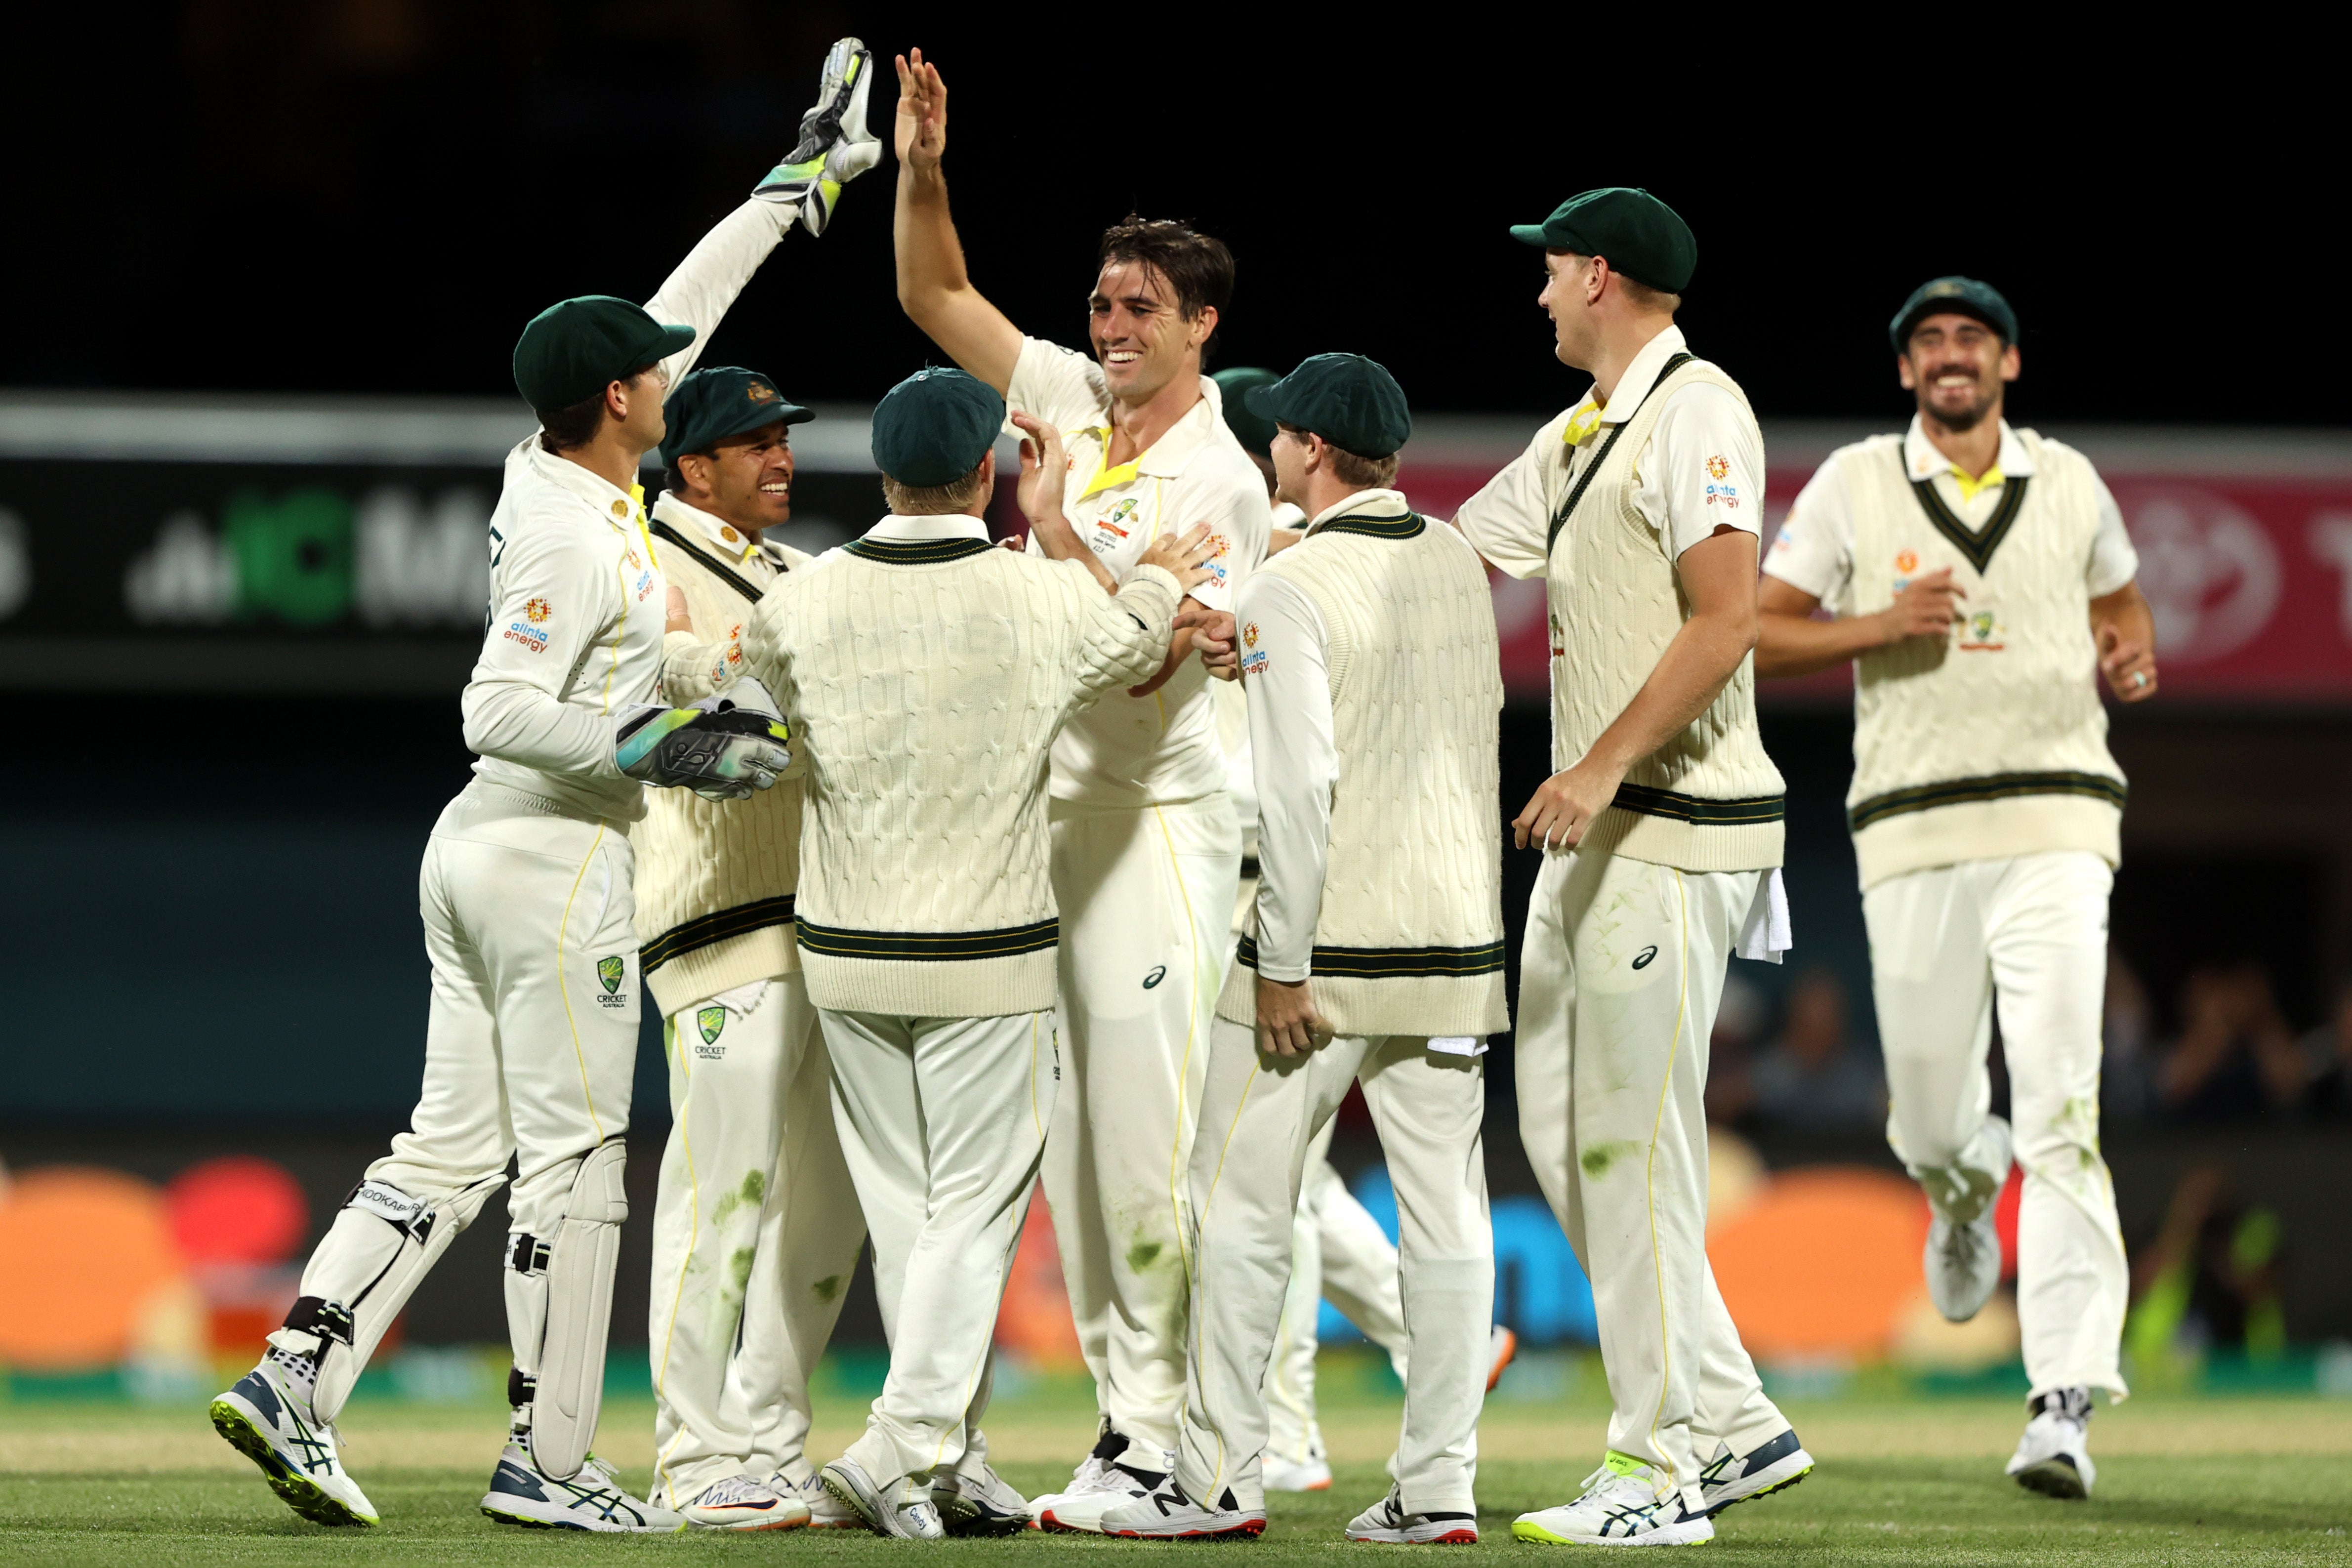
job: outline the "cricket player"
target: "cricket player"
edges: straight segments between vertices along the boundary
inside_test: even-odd
[[[1294,1228],[1292,1274],[1266,1376],[1269,1436],[1261,1480],[1268,1492],[1328,1489],[1331,1474],[1316,1414],[1315,1373],[1320,1302],[1326,1298],[1387,1355],[1401,1383],[1408,1367],[1396,1248],[1328,1160],[1336,1119],[1316,1134],[1303,1177]],[[1235,945],[1248,934],[1259,876],[1256,835],[1258,809],[1248,737],[1247,713],[1227,617],[1225,624],[1195,626],[1203,658],[1221,683],[1213,687],[1244,844],[1240,889],[1232,932]],[[1247,393],[1279,382],[1279,373],[1258,367],[1231,367],[1212,376],[1223,391],[1223,418],[1264,476],[1272,503],[1269,557],[1302,538],[1307,516],[1278,493],[1271,451],[1276,423],[1248,407]],[[1517,1335],[1498,1324],[1490,1337],[1489,1391],[1516,1353]]]
[[[988,1401],[996,1311],[1042,1156],[1060,1070],[1053,1010],[1058,922],[1047,860],[1046,762],[1056,731],[1076,708],[1161,668],[1182,593],[1205,576],[1206,529],[1159,539],[1113,595],[1082,566],[992,548],[982,517],[993,491],[992,444],[1006,415],[997,393],[958,370],[930,369],[900,383],[876,408],[873,444],[892,514],[808,571],[787,574],[755,610],[743,645],[749,666],[790,715],[808,771],[797,940],[832,1064],[837,1128],[874,1241],[877,1292],[891,1347],[891,1368],[862,1437],[822,1472],[825,1486],[879,1534],[914,1539],[1020,1529],[1031,1521],[1024,1501],[989,1468],[979,1421]]]
[[[2098,1115],[2107,913],[2126,784],[2107,747],[2095,668],[2120,702],[2141,702],[2157,691],[2152,613],[2135,583],[2137,558],[2116,501],[2081,453],[2004,420],[2005,387],[2021,374],[2016,314],[1990,284],[1946,276],[1916,289],[1889,324],[1898,378],[1917,402],[1909,428],[1837,450],[1800,493],[1764,564],[1757,668],[1763,676],[1801,674],[1855,662],[1855,770],[1847,805],[1860,872],[1890,1099],[1889,1143],[1927,1193],[1933,1215],[1924,1261],[1931,1299],[1952,1321],[1971,1319],[1999,1284],[2002,1259],[1992,1211],[2014,1160],[2023,1169],[2017,1305],[2031,1388],[2029,1423],[2007,1470],[2027,1488],[2055,1498],[2085,1498],[2095,1478],[2086,1442],[2092,1389],[2125,1395],[2117,1360],[2129,1281],[2111,1180],[2099,1151]],[[2011,1123],[1990,1114],[1987,1057],[1996,997],[2011,1091]],[[1809,619],[1824,604],[1835,621]]]
[[[1075,715],[1052,759],[1053,880],[1064,926],[1058,982],[1069,1075],[1043,1173],[1081,1348],[1097,1386],[1099,1440],[1054,1501],[1064,1528],[1087,1529],[1093,1510],[1145,1489],[1169,1468],[1183,1388],[1185,1169],[1239,875],[1241,847],[1209,682],[1186,630],[1161,668]],[[1239,581],[1265,556],[1269,522],[1264,483],[1220,417],[1220,394],[1201,365],[1232,289],[1233,260],[1223,244],[1179,224],[1129,218],[1106,233],[1089,304],[1091,358],[1024,335],[970,283],[942,174],[946,88],[919,51],[900,64],[896,245],[898,296],[909,317],[958,364],[1066,437],[1066,512],[1084,542],[1121,581],[1154,539],[1205,524],[1222,546],[1178,625],[1231,606]]]
[[[1481,1138],[1485,1037],[1506,1027],[1495,754],[1502,695],[1494,612],[1484,570],[1459,536],[1412,513],[1391,483],[1411,424],[1403,393],[1382,367],[1357,354],[1321,354],[1250,399],[1281,425],[1272,448],[1281,493],[1308,514],[1307,535],[1244,585],[1238,611],[1258,795],[1261,875],[1253,925],[1221,995],[1190,1182],[1196,1223],[1186,1401],[1175,1472],[1150,1492],[1100,1515],[1103,1532],[1153,1540],[1260,1533],[1266,1521],[1261,1460],[1268,1437],[1265,1381],[1291,1269],[1293,1219],[1314,1138],[1359,1080],[1378,1125],[1404,1219],[1400,1264],[1411,1366],[1392,1489],[1348,1527],[1359,1542],[1465,1543],[1476,1541],[1475,1433],[1488,1369],[1493,1263]]]
[[[1516,1058],[1522,1136],[1538,1179],[1591,1279],[1613,1409],[1605,1459],[1571,1502],[1520,1516],[1513,1534],[1536,1542],[1649,1545],[1709,1541],[1713,1511],[1799,1479],[1813,1463],[1762,1389],[1717,1290],[1704,1248],[1707,1169],[1704,1097],[1709,1038],[1730,954],[1774,958],[1790,944],[1780,882],[1783,781],[1759,740],[1752,699],[1756,553],[1764,468],[1760,434],[1742,392],[1719,368],[1691,354],[1673,316],[1696,265],[1696,239],[1678,215],[1644,191],[1613,187],[1584,192],[1512,236],[1545,252],[1540,305],[1553,321],[1558,359],[1593,376],[1591,390],[1457,511],[1454,521],[1485,558],[1509,574],[1548,581],[1555,769],[1512,824],[1517,844],[1543,849],[1524,946]]]
[[[835,1323],[865,1233],[832,1120],[827,1061],[800,968],[793,924],[802,815],[798,763],[777,788],[741,801],[706,801],[685,790],[654,789],[633,837],[641,858],[636,915],[646,984],[664,1012],[672,1120],[656,1205],[649,1342],[656,1403],[655,1505],[682,1507],[743,1530],[863,1523],[824,1491],[803,1451],[812,1414],[806,1382]],[[677,705],[733,689],[742,670],[741,633],[762,593],[812,559],[765,535],[791,519],[792,426],[814,416],[781,396],[772,378],[740,367],[699,368],[683,380],[665,405],[669,487],[652,508],[650,526],[674,602],[661,680],[666,700]]]
[[[656,693],[666,594],[634,486],[643,456],[664,438],[662,398],[794,218],[821,232],[841,184],[874,161],[875,145],[852,143],[840,121],[871,58],[856,39],[843,39],[828,56],[822,94],[792,155],[692,250],[646,308],[601,295],[562,301],[530,321],[514,353],[515,380],[541,427],[507,455],[503,493],[490,521],[491,600],[483,652],[464,694],[464,725],[477,775],[436,822],[420,872],[420,902],[433,980],[424,1087],[411,1126],[356,1186],[305,1267],[298,1300],[258,1366],[210,1405],[213,1423],[298,1513],[323,1524],[375,1524],[379,1515],[342,1465],[335,1422],[363,1365],[418,1283],[515,1165],[504,1281],[513,1354],[510,1436],[481,1507],[503,1522],[605,1531],[677,1531],[696,1518],[627,1496],[612,1469],[591,1458],[624,1197],[623,1167],[639,1009],[630,827],[645,811],[640,778],[662,777],[726,795],[771,784],[786,754],[752,731],[700,750],[693,711],[639,739],[625,773],[615,751],[623,721]],[[679,760],[705,756],[701,777]]]

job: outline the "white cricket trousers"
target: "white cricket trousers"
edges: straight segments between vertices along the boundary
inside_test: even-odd
[[[1223,795],[1181,805],[1102,810],[1057,800],[1052,805],[1052,874],[1062,923],[1059,956],[1060,1012],[1067,1072],[1042,1173],[1082,1354],[1096,1383],[1100,1416],[1145,1451],[1150,1469],[1173,1445],[1186,1380],[1182,1330],[1187,1288],[1181,1259],[1190,1226],[1184,1180],[1239,879],[1241,835],[1229,797]]]
[[[1400,1274],[1411,1361],[1395,1470],[1407,1511],[1475,1510],[1475,1429],[1486,1387],[1494,1266],[1481,1133],[1486,1090],[1481,1059],[1429,1051],[1425,1037],[1338,1037],[1302,1058],[1260,1055],[1254,1028],[1220,1019],[1216,1024],[1190,1181],[1198,1229],[1193,1250],[1189,1372],[1176,1473],[1188,1496],[1214,1502],[1230,1486],[1243,1509],[1264,1507],[1261,1461],[1269,1436],[1265,1382],[1291,1273],[1294,1220],[1310,1147],[1355,1081],[1361,1080],[1397,1194],[1401,1226]]]
[[[509,1197],[511,1233],[546,1238],[559,1232],[582,1157],[627,1131],[640,1010],[631,844],[621,826],[563,816],[540,798],[478,780],[448,804],[433,828],[420,872],[419,900],[432,982],[423,1086],[410,1125],[365,1174],[436,1207],[469,1189],[495,1187],[512,1157],[517,1168]],[[384,1267],[382,1220],[349,1208],[341,1213],[306,1266],[299,1292],[350,1303]],[[547,1276],[502,1269],[515,1369],[536,1377],[545,1323]],[[480,1194],[457,1205],[469,1215]]]
[[[1327,1297],[1373,1343],[1385,1351],[1401,1383],[1406,1377],[1408,1360],[1397,1250],[1327,1159],[1337,1119],[1327,1121],[1310,1145],[1293,1229],[1292,1272],[1265,1384],[1269,1426],[1267,1457],[1293,1465],[1305,1465],[1326,1455],[1317,1418],[1315,1370],[1320,1303]]]
[[[1686,1507],[1699,1507],[1698,1475],[1720,1439],[1742,1454],[1789,1426],[1764,1393],[1716,1286],[1705,1249],[1708,1143],[1703,1100],[1711,1031],[1737,936],[1769,871],[1692,872],[1615,856],[1548,853],[1532,895],[1524,946],[1515,1061],[1522,1138],[1537,1178],[1591,1281],[1602,1358],[1612,1401],[1609,1448],[1656,1468],[1663,1495],[1680,1489]]]
[[[1973,1220],[2008,1175],[1990,1169],[1979,1141],[1990,1112],[1989,1045],[1996,997],[2010,1083],[2015,1162],[2024,1172],[2020,1210],[2018,1307],[2026,1369],[2035,1394],[2074,1385],[2126,1393],[2117,1364],[2129,1278],[2112,1185],[2098,1142],[2103,1003],[2112,869],[2095,853],[2061,851],[1962,863],[1892,877],[1865,890],[1864,903],[1890,1100],[1888,1142],[1948,1218]]]
[[[826,1053],[802,974],[794,972],[685,1007],[666,1022],[671,1121],[655,1209],[648,1340],[656,1406],[655,1502],[673,1507],[724,1478],[743,1472],[763,1480],[781,1468],[797,1483],[814,1473],[803,1451],[812,1416],[807,1381],[836,1321],[865,1232],[833,1121]]]
[[[986,1459],[980,1423],[990,1395],[994,1327],[1011,1262],[1027,1210],[1055,1103],[1059,1068],[1053,1013],[965,1018],[920,1018],[818,1009],[833,1070],[834,1107],[841,1143],[872,1237],[877,1305],[890,1348],[890,1368],[864,1434],[846,1452],[879,1484],[951,1469],[976,1475]]]

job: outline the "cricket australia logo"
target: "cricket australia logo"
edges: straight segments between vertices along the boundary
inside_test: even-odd
[[[705,1044],[715,1043],[723,1031],[726,1020],[726,1009],[721,1005],[709,1005],[699,1009],[697,1014],[697,1027]]]
[[[596,974],[604,994],[594,998],[599,1005],[608,1009],[616,1009],[625,1006],[627,998],[619,994],[626,973],[626,961],[623,955],[602,957],[596,961]]]

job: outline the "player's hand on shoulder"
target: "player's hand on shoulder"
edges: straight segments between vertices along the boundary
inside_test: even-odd
[[[1154,539],[1140,556],[1138,565],[1156,565],[1171,573],[1187,591],[1214,576],[1205,563],[1225,548],[1225,542],[1205,524],[1198,524],[1180,536],[1161,535]]]
[[[896,58],[900,89],[895,129],[896,153],[900,161],[917,173],[927,174],[938,169],[944,151],[947,89],[936,67],[926,61],[919,47]]]
[[[1239,678],[1234,615],[1231,612],[1212,609],[1188,598],[1173,622],[1177,631],[1191,631],[1192,646],[1198,651],[1205,668],[1213,678],[1230,681]]]

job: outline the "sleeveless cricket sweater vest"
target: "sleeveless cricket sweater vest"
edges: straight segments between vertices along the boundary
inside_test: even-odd
[[[1636,508],[1637,469],[1661,414],[1675,391],[1704,381],[1747,400],[1736,384],[1709,363],[1677,355],[1632,416],[1597,437],[1602,445],[1555,509],[1547,577],[1552,653],[1553,766],[1559,771],[1573,765],[1629,704],[1688,615],[1669,541]],[[1694,871],[1760,869],[1780,865],[1783,847],[1783,780],[1760,743],[1754,711],[1752,658],[1744,658],[1716,700],[1686,728],[1630,770],[1612,804],[1599,813],[1580,847]]]
[[[2033,471],[2006,479],[1999,503],[1979,530],[1970,531],[1928,483],[1907,477],[1900,436],[1884,436],[1839,450],[1834,458],[1849,491],[1856,532],[1846,616],[1885,610],[1908,579],[1948,565],[1964,594],[1960,620],[1947,641],[1917,637],[1858,658],[1855,692],[1855,772],[1847,804],[1863,886],[1927,867],[2057,850],[2088,851],[2116,866],[2126,782],[2106,744],[2107,720],[2096,689],[2096,648],[2089,627],[2086,570],[2099,521],[2095,472],[2073,448],[2021,429]]]
[[[1454,531],[1403,513],[1337,517],[1260,568],[1298,586],[1318,607],[1328,637],[1328,673],[1338,771],[1309,983],[1316,1007],[1339,1035],[1484,1036],[1509,1027],[1503,967],[1496,726],[1503,698],[1492,597],[1476,555]],[[1256,942],[1245,935],[1217,1004],[1220,1017],[1254,1023]]]
[[[638,858],[635,891],[642,973],[665,1016],[745,984],[786,974],[799,967],[793,928],[802,818],[802,766],[797,761],[774,787],[740,801],[708,801],[685,789],[646,787],[646,816],[630,832]],[[697,631],[719,641],[743,626],[775,574],[764,560],[730,564],[682,529],[656,518],[650,528],[666,580],[685,593]]]
[[[971,538],[895,539],[866,536],[787,578],[764,598],[746,637],[747,659],[785,708],[807,775],[796,937],[812,1003],[822,1008],[905,1016],[967,1017],[1043,1011],[1055,1005],[1059,919],[1048,872],[1047,782],[1051,742],[1070,711],[1113,685],[1138,683],[1161,664],[1179,594],[1174,577],[1156,566],[1142,566],[1116,597],[1105,595],[1079,563],[1021,557]]]

